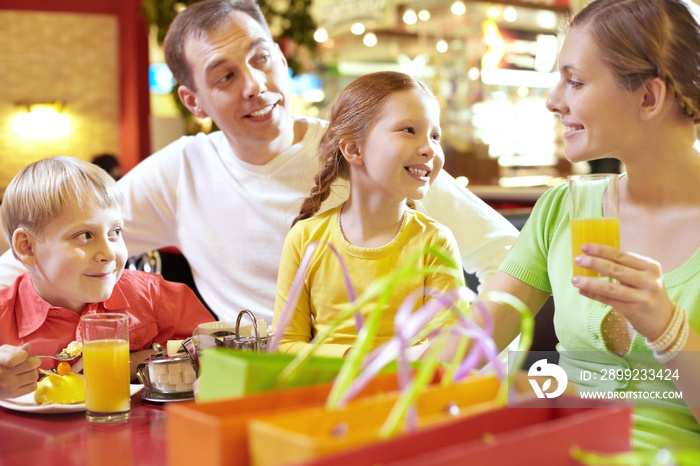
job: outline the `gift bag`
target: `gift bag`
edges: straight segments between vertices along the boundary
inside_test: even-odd
[[[395,438],[301,463],[307,466],[373,466],[379,464],[386,466],[439,466],[472,464],[482,466],[516,465],[520,466],[565,465],[580,465],[572,456],[572,450],[577,449],[615,454],[631,451],[632,406],[621,402],[582,399],[570,396],[548,399],[531,399],[512,406],[483,411],[445,423],[424,428],[417,432],[403,434]]]
[[[171,466],[190,466],[194,464],[205,464],[209,466],[240,465],[249,465],[247,433],[248,422],[255,417],[301,409],[306,407],[323,406],[332,388],[331,382],[300,387],[278,390],[270,390],[232,399],[204,402],[173,403],[166,406],[166,421],[167,443],[169,462]],[[386,373],[376,377],[357,395],[358,399],[377,394],[395,392],[398,388],[397,376],[393,373]],[[432,383],[437,383],[440,378],[435,378]]]
[[[308,460],[332,453],[375,443],[380,440],[380,430],[397,401],[400,393],[394,392],[352,401],[340,409],[329,411],[322,406],[252,419],[249,424],[249,447],[252,464],[262,466]],[[471,376],[466,381],[447,385],[433,385],[424,389],[415,403],[418,423],[421,428],[446,422],[492,408],[500,385],[494,375]]]
[[[242,352],[218,348],[205,350],[202,355],[197,403],[168,407],[168,441],[171,464],[202,462],[209,464],[248,464],[249,452],[245,446],[246,435],[255,419],[279,416],[290,410],[327,403],[303,424],[311,433],[320,425],[317,418],[325,418],[331,413],[343,412],[358,420],[361,434],[348,437],[341,446],[323,452],[338,451],[345,447],[370,444],[378,440],[381,424],[389,425],[392,434],[405,417],[409,422],[402,428],[410,428],[415,425],[428,426],[492,407],[500,385],[493,375],[484,376],[468,375],[481,360],[495,361],[497,356],[488,325],[484,331],[467,319],[463,303],[468,301],[467,288],[461,288],[438,296],[413,313],[414,303],[423,290],[411,294],[397,312],[394,339],[370,352],[371,341],[376,331],[380,308],[369,314],[366,321],[358,317],[358,340],[350,356],[344,360],[315,357],[312,352],[325,338],[321,333],[296,357],[278,354]],[[441,345],[431,346],[430,355],[413,374],[406,350],[418,340],[440,336],[444,340],[451,331],[476,341],[468,355],[463,345],[445,372],[445,381],[454,385],[428,387],[438,369],[436,360]],[[359,305],[374,293],[390,293],[394,284],[408,274],[426,273],[420,268],[411,268],[386,277],[351,303],[344,315],[337,316],[338,321],[355,315]],[[425,325],[440,312],[454,308],[460,324],[442,327]],[[292,459],[282,448],[295,448],[277,440],[270,441],[263,438],[259,444],[261,450],[279,451],[282,455],[269,461],[288,461]],[[354,405],[362,402],[361,396],[377,392],[366,406]],[[346,418],[341,418],[335,423],[342,435],[346,430]],[[391,390],[378,388],[387,377],[391,379]],[[267,350],[275,351],[274,338]],[[323,383],[335,378],[333,386]],[[296,412],[291,423],[297,423]],[[280,388],[307,385],[301,388]]]
[[[200,374],[196,396],[197,401],[209,401],[237,397],[272,389],[287,388],[331,381],[338,374],[343,363],[343,359],[335,358],[310,357],[292,378],[279,382],[279,375],[295,358],[294,356],[276,353],[242,351],[226,348],[208,348],[203,350],[200,360]]]

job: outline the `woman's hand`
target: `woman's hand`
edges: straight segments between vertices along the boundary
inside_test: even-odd
[[[575,258],[576,264],[616,280],[614,282],[592,277],[574,276],[571,283],[577,287],[582,295],[609,305],[625,316],[637,331],[651,341],[657,339],[663,332],[669,323],[674,309],[674,304],[670,299],[664,286],[661,267],[659,263],[649,258],[600,244],[585,244],[581,247],[584,254]]]

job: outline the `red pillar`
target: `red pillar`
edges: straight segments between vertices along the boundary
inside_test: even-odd
[[[119,4],[119,38],[120,88],[121,92],[120,101],[120,116],[121,144],[120,161],[126,172],[151,153],[150,136],[150,99],[148,83],[148,68],[149,64],[148,49],[148,28],[146,19],[140,14],[141,6],[140,0],[122,0],[114,3]]]
[[[148,28],[146,19],[141,14],[141,4],[140,0],[26,0],[4,0],[1,8],[7,10],[41,11],[75,13],[106,14],[117,16],[118,21],[119,68],[120,108],[120,148],[119,159],[126,172],[150,154],[150,98],[148,86]]]

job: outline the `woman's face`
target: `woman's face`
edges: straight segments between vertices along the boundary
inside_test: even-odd
[[[547,101],[547,109],[560,115],[561,122],[565,128],[564,137],[566,144],[565,154],[567,159],[572,162],[586,161],[604,157],[624,158],[624,148],[639,140],[638,132],[640,126],[635,124],[639,116],[637,103],[642,91],[632,91],[623,89],[618,83],[610,67],[601,60],[599,47],[586,26],[572,28],[567,36],[560,52],[558,65],[561,76],[559,81]]]

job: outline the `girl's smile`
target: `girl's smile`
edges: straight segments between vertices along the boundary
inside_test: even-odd
[[[351,167],[351,183],[352,187],[366,193],[372,193],[400,203],[405,199],[422,199],[444,164],[444,154],[440,145],[441,130],[440,123],[440,107],[435,99],[424,93],[412,91],[401,91],[391,96],[382,110],[374,119],[374,123],[365,140],[358,143],[361,161]]]

